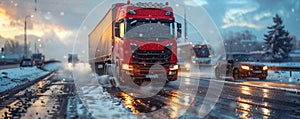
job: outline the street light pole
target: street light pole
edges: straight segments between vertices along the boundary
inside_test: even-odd
[[[34,17],[33,15],[28,15],[25,17],[24,24],[24,57],[28,58],[27,57],[28,53],[27,55],[28,52],[27,51],[27,18]]]
[[[187,40],[187,26],[186,13],[186,7],[184,5],[184,27],[185,25],[184,30],[184,34],[185,34],[184,38],[184,42],[188,41]]]

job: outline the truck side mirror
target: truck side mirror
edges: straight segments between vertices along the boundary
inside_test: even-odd
[[[181,23],[177,23],[177,29],[181,29],[182,27]]]
[[[115,35],[116,37],[120,37],[120,29],[121,28],[117,27],[115,29]]]
[[[183,35],[181,35],[182,33],[182,29],[181,31],[182,26],[180,22],[179,24],[178,21],[176,25],[177,27],[177,37],[175,38],[179,38]]]
[[[115,35],[116,37],[120,37],[120,22],[115,22]]]
[[[181,29],[177,29],[177,38],[179,38],[183,35],[180,34],[182,34],[182,30]]]
[[[119,27],[120,26],[120,22],[115,22],[115,27]]]

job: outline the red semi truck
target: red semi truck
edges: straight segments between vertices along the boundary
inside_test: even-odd
[[[113,4],[104,17],[89,35],[89,62],[94,70],[96,72],[101,75],[107,71],[107,68],[111,68],[117,78],[121,80],[126,76],[129,77],[135,81],[142,81],[155,78],[160,79],[162,74],[167,77],[167,81],[172,81],[177,80],[178,70],[179,66],[177,64],[177,38],[181,37],[181,24],[176,22],[172,8],[168,4],[158,3],[141,3],[141,2],[134,4],[129,2],[127,3],[119,3]]]

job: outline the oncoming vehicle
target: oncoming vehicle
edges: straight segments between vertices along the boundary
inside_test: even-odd
[[[255,61],[255,60],[250,54],[246,53],[241,53],[235,52],[237,53],[227,53],[226,55],[222,55],[217,61],[215,67],[215,75],[217,79],[221,79],[221,78],[229,76],[229,77],[233,77],[234,80],[240,79],[253,78],[258,78],[261,80],[266,80],[266,78],[268,74],[268,67]]]

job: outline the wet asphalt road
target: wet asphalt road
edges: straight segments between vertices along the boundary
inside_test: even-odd
[[[66,118],[67,114],[67,104],[69,98],[74,97],[75,87],[73,82],[64,82],[60,80],[62,79],[57,79],[56,74],[55,74],[43,79],[38,82],[15,94],[11,94],[2,99],[1,100],[0,111],[1,119],[17,118],[31,119],[36,118],[34,119],[55,118]]]
[[[300,85],[294,84],[287,84],[271,81],[273,82],[255,80],[239,81],[233,82],[216,80],[212,77],[208,76],[210,74],[199,74],[187,73],[182,73],[180,79],[174,82],[171,82],[164,87],[157,95],[147,98],[142,98],[131,96],[127,93],[115,88],[108,88],[107,91],[114,97],[121,98],[124,106],[129,111],[142,117],[157,118],[209,118],[264,118],[300,118],[300,91]]]
[[[262,81],[256,80],[241,80],[233,82],[220,80],[215,80],[212,76],[211,69],[204,69],[203,73],[191,72],[181,72],[180,75],[179,80],[166,84],[164,88],[155,95],[151,97],[145,98],[134,97],[118,88],[105,88],[108,93],[114,98],[120,99],[120,104],[129,112],[131,112],[139,118],[180,118],[184,119],[189,118],[243,118],[300,118],[300,85],[294,84],[286,84],[277,82],[273,80]],[[64,82],[60,79],[68,79],[60,77],[57,82],[54,77],[50,80],[43,80],[36,84],[25,89],[32,93],[28,94],[25,94],[25,90],[10,97],[5,102],[1,102],[0,112],[1,114],[1,118],[5,118],[6,115],[10,117],[21,118],[78,118],[82,117],[87,118],[92,118],[88,115],[82,116],[78,115],[74,111],[79,102],[74,95],[74,84],[69,82]],[[70,109],[67,108],[68,103],[71,104]],[[39,89],[46,89],[42,91]]]

